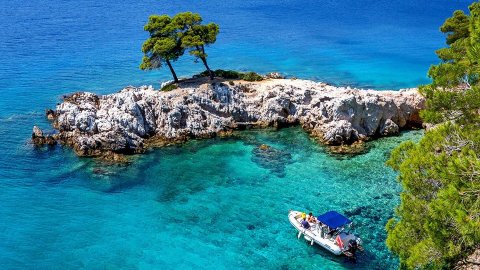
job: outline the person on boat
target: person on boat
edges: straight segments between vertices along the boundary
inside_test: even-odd
[[[306,229],[309,229],[310,227],[310,226],[309,222],[305,219],[304,218],[301,222],[302,227]]]
[[[306,219],[306,213],[302,212],[301,214],[301,218],[304,219]]]
[[[317,223],[317,220],[316,219],[311,212],[308,214],[307,221],[310,223]]]
[[[330,229],[330,231],[325,235],[329,238],[331,238],[338,232],[338,228],[334,228],[336,229]]]

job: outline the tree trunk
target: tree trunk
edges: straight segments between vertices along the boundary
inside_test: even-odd
[[[171,72],[174,79],[174,82],[177,83],[179,82],[176,74],[169,60],[167,59],[166,58],[166,62]]]
[[[209,74],[210,80],[213,80],[214,79],[214,75],[213,70],[212,72],[208,65],[205,57],[201,57],[200,59],[201,59],[207,70]]]
[[[213,80],[214,78],[214,74],[209,67],[207,63],[206,57],[204,56],[205,54],[204,46],[198,47],[197,45],[197,50],[201,50],[201,51],[203,55],[201,58],[200,56],[200,58],[205,66],[209,74],[210,80]]]

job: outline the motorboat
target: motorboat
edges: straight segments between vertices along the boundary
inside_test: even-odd
[[[352,222],[346,217],[335,211],[330,211],[316,217],[312,217],[309,222],[305,212],[290,210],[288,217],[290,222],[299,232],[297,237],[299,238],[303,235],[304,239],[310,242],[311,245],[317,244],[334,254],[339,255],[343,254],[351,258],[355,258],[356,252],[358,250],[363,251],[362,240],[354,234],[350,232]]]

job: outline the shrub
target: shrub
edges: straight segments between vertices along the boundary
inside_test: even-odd
[[[239,72],[231,70],[223,70],[219,69],[214,71],[216,77],[217,76],[226,79],[239,79],[241,78],[243,74]]]
[[[243,80],[248,81],[259,81],[263,80],[263,77],[258,74],[254,72],[249,72],[245,73],[242,77]]]
[[[263,77],[257,73],[254,72],[250,72],[244,73],[232,70],[226,70],[218,69],[214,71],[214,75],[221,78],[226,79],[242,79],[248,81],[259,81],[263,80]],[[204,71],[192,77],[195,77],[193,78],[208,77],[209,75],[208,71]]]
[[[208,77],[209,75],[208,71],[206,70],[198,74],[193,76],[195,78]]]
[[[166,92],[171,91],[179,87],[175,84],[168,84],[164,86],[159,90],[162,91]]]

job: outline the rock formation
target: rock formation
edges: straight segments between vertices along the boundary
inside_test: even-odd
[[[469,255],[464,259],[457,262],[455,266],[451,269],[460,270],[480,270],[480,248],[478,248],[475,250]]]
[[[57,142],[55,137],[53,136],[47,135],[45,136],[40,128],[36,126],[33,127],[32,136],[32,142],[36,145],[55,145]]]
[[[259,165],[259,166],[269,170],[273,173],[279,177],[283,177],[285,174],[285,169],[286,165],[293,163],[292,155],[286,150],[281,150],[265,144],[262,144],[252,149],[252,161]]]
[[[109,152],[130,154],[140,152],[149,146],[185,141],[190,138],[205,138],[228,133],[233,130],[248,127],[284,126],[298,124],[322,142],[331,145],[350,144],[357,141],[382,136],[398,134],[399,130],[422,125],[418,113],[425,101],[414,89],[395,91],[385,91],[363,90],[332,86],[307,80],[273,79],[257,82],[236,81],[227,83],[219,79],[212,81],[197,79],[183,81],[176,90],[168,92],[162,92],[149,87],[127,87],[117,93],[101,96],[86,92],[81,92],[70,95],[48,115],[54,119],[53,125],[60,133],[56,136],[61,142],[72,146],[79,155],[96,156]]]

